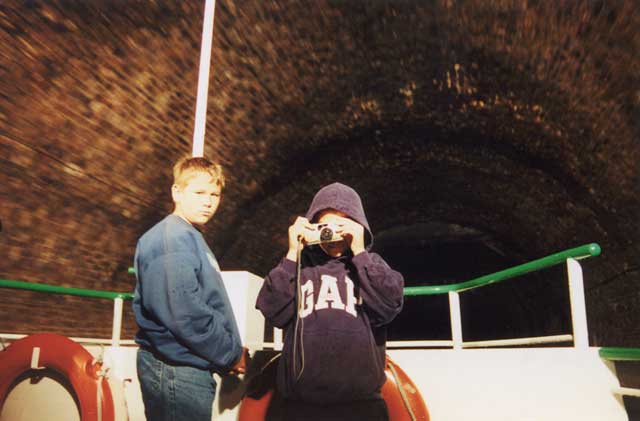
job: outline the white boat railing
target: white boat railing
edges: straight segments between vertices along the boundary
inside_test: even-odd
[[[425,347],[452,347],[453,349],[494,347],[547,344],[552,343],[572,342],[575,348],[588,348],[589,344],[582,269],[578,260],[599,255],[601,250],[598,244],[592,243],[547,256],[530,262],[464,282],[446,285],[409,287],[405,288],[405,296],[431,295],[448,294],[451,330],[451,341],[388,341],[388,348]],[[533,337],[480,341],[463,341],[462,316],[460,306],[460,294],[467,291],[551,267],[566,262],[568,279],[571,310],[572,334],[553,335]]]

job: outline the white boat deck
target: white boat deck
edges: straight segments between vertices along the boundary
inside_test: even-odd
[[[620,386],[612,363],[601,360],[597,348],[580,349],[566,348],[460,349],[392,349],[387,353],[408,374],[419,389],[433,421],[628,421],[621,396],[615,392]],[[119,402],[119,420],[145,421],[144,411],[135,370],[136,346],[124,346],[116,348],[84,345],[95,357],[104,351],[106,362],[111,365],[111,388]],[[236,420],[238,404],[246,383],[221,380],[219,382],[218,392],[223,391],[214,404],[215,420]],[[270,351],[253,351],[253,357],[257,353]],[[126,409],[123,405],[122,399],[126,399]]]

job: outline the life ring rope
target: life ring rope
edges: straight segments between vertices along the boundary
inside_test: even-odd
[[[388,362],[387,367],[390,371],[392,375],[397,386],[397,388],[403,401],[405,407],[412,421],[417,421],[417,420],[405,391],[401,381],[395,368],[393,363]]]

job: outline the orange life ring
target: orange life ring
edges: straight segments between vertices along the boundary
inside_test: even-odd
[[[418,388],[404,371],[387,355],[385,373],[387,378],[382,387],[381,392],[387,406],[390,421],[429,421],[429,414],[425,403]]]
[[[10,388],[15,380],[22,374],[30,369],[31,365],[33,349],[37,347],[40,349],[38,366],[51,369],[65,376],[68,380],[74,391],[78,400],[81,421],[93,421],[98,419],[97,396],[97,390],[100,383],[102,390],[102,421],[114,421],[114,408],[111,390],[105,378],[98,375],[102,364],[93,364],[93,358],[89,352],[77,343],[66,337],[48,333],[27,336],[14,342],[4,350],[0,352],[0,409],[2,408]]]
[[[429,414],[425,403],[417,387],[405,372],[386,355],[386,380],[382,387],[381,392],[387,406],[390,421],[429,421]],[[259,391],[257,396],[248,395],[244,397],[240,406],[238,416],[238,421],[259,421],[264,420],[274,393],[273,386],[265,390]],[[277,357],[266,364],[259,376],[274,377]],[[269,379],[265,381],[272,385],[275,380]],[[264,383],[264,378],[257,381]]]

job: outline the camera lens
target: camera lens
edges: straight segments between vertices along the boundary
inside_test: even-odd
[[[332,239],[333,237],[333,232],[331,228],[326,227],[322,229],[320,233],[320,240],[323,241],[328,241]]]

